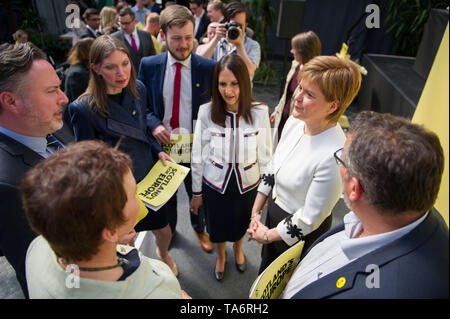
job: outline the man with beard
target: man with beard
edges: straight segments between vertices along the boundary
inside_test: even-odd
[[[295,270],[283,293],[282,298],[448,298],[449,294],[449,238],[448,228],[440,214],[432,208],[438,194],[444,167],[444,154],[437,135],[407,120],[395,116],[363,110],[352,122],[344,148],[335,153],[336,161],[340,167],[345,201],[351,210],[344,218],[344,222],[319,238],[306,253]]]
[[[147,116],[147,122],[156,140],[162,144],[170,144],[170,133],[185,134],[193,134],[193,123],[197,118],[199,106],[209,101],[211,97],[211,88],[214,69],[216,61],[193,54],[194,32],[194,18],[188,8],[178,5],[168,7],[161,12],[160,21],[161,28],[160,35],[167,44],[168,51],[158,55],[142,58],[138,78],[147,86],[148,104],[151,108]],[[206,233],[202,214],[196,215],[190,212],[192,226],[203,250],[212,252],[212,245]],[[177,202],[175,194],[166,205],[172,205],[170,211],[174,214],[168,218],[174,235],[175,231],[177,218]],[[184,182],[190,200],[192,196],[191,174],[189,173]],[[189,163],[182,163],[189,168]]]
[[[43,159],[48,157],[56,150],[56,146],[63,146],[52,134],[63,126],[62,113],[64,104],[68,103],[68,99],[60,88],[60,81],[51,64],[46,61],[45,56],[40,50],[27,44],[15,45],[3,44],[0,48],[0,214],[0,255],[4,255],[15,270],[17,278],[26,297],[28,297],[25,275],[25,257],[29,245],[36,235],[30,228],[23,210],[19,187],[21,179],[25,173]]]

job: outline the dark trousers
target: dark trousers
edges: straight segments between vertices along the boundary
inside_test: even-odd
[[[177,220],[177,193],[175,193],[170,200],[166,203],[168,215],[169,222],[172,232],[175,232],[176,228]],[[200,208],[197,215],[193,214],[188,208],[189,213],[192,227],[197,233],[201,234],[205,231],[205,227],[204,216],[202,209]],[[186,189],[187,195],[188,193],[189,205],[192,198],[192,177],[190,171],[184,180],[184,184]],[[181,163],[184,167],[190,168],[190,163]]]
[[[262,258],[259,270],[259,275],[279,256],[284,252],[291,247],[286,244],[283,240],[277,241],[268,244],[263,244],[261,255]],[[277,226],[279,222],[283,220],[291,214],[287,213],[276,204],[272,198],[272,194],[269,194],[267,216],[265,224],[269,229]],[[315,240],[331,228],[332,220],[332,215],[330,214],[316,230],[315,230],[302,238],[305,242],[302,252],[306,252],[311,245],[313,244]]]

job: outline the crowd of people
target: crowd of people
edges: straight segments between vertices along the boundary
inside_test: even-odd
[[[294,59],[285,84],[283,96],[271,115],[265,102],[255,100],[252,93],[252,78],[260,62],[261,50],[248,28],[246,6],[239,2],[222,3],[214,0],[203,6],[203,1],[191,0],[181,5],[167,1],[163,10],[151,1],[137,1],[133,8],[120,0],[117,7],[89,8],[83,12],[85,27],[69,52],[68,61],[70,65],[63,87],[53,67],[39,49],[26,43],[0,45],[0,201],[0,254],[5,256],[14,269],[25,296],[35,298],[190,298],[177,281],[178,268],[168,251],[177,227],[177,195],[173,196],[158,212],[136,221],[141,204],[136,196],[136,186],[160,159],[164,165],[175,160],[164,151],[163,144],[170,144],[172,134],[188,134],[193,136],[191,160],[180,164],[191,169],[184,182],[190,203],[189,212],[192,228],[201,248],[210,253],[216,248],[215,279],[220,282],[226,276],[226,242],[233,242],[235,266],[240,273],[246,272],[246,259],[242,244],[245,236],[261,244],[260,273],[287,249],[300,241],[305,242],[301,259],[286,287],[282,298],[448,298],[448,228],[440,214],[432,209],[438,193],[444,166],[444,154],[437,135],[420,126],[395,116],[368,111],[357,114],[346,136],[338,122],[359,91],[362,76],[354,62],[335,56],[321,56],[321,41],[313,31],[297,34],[291,41]],[[132,246],[136,232],[148,230],[154,234],[157,260],[146,257]],[[344,217],[344,223],[331,230],[331,211],[342,194],[351,212]],[[368,264],[380,267],[380,289],[368,289],[366,282]],[[77,270],[74,289],[67,284],[68,268]],[[64,125],[73,133],[73,140],[59,137],[58,132]],[[336,288],[336,282],[344,273],[348,281]],[[267,206],[267,217],[263,222],[261,214]],[[230,33],[230,24],[235,27],[235,34]],[[271,121],[276,129],[272,134]]]

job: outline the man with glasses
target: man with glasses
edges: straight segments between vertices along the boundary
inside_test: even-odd
[[[335,152],[334,156],[340,168],[345,202],[351,211],[344,217],[344,222],[320,237],[306,253],[295,270],[283,293],[282,298],[449,298],[449,237],[448,228],[440,214],[432,208],[439,191],[444,165],[444,154],[437,135],[403,118],[364,110],[352,122],[344,148]]]
[[[95,39],[97,36],[96,37],[96,32],[100,25],[100,18],[99,13],[96,9],[92,8],[89,8],[84,12],[83,17],[84,21],[86,24],[86,28],[80,35],[80,39],[90,37]]]
[[[119,23],[121,30],[112,34],[112,36],[117,38],[126,44],[127,47],[136,72],[138,72],[141,59],[147,56],[155,55],[156,53],[150,33],[136,28],[138,22],[132,9],[128,7],[120,9],[119,16]]]

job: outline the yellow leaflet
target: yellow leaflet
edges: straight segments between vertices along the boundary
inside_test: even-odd
[[[180,165],[168,161],[166,166],[163,165],[160,159],[153,167],[147,175],[137,186],[137,197],[152,208],[158,208],[169,200],[173,196],[184,179],[187,175],[190,169]]]

